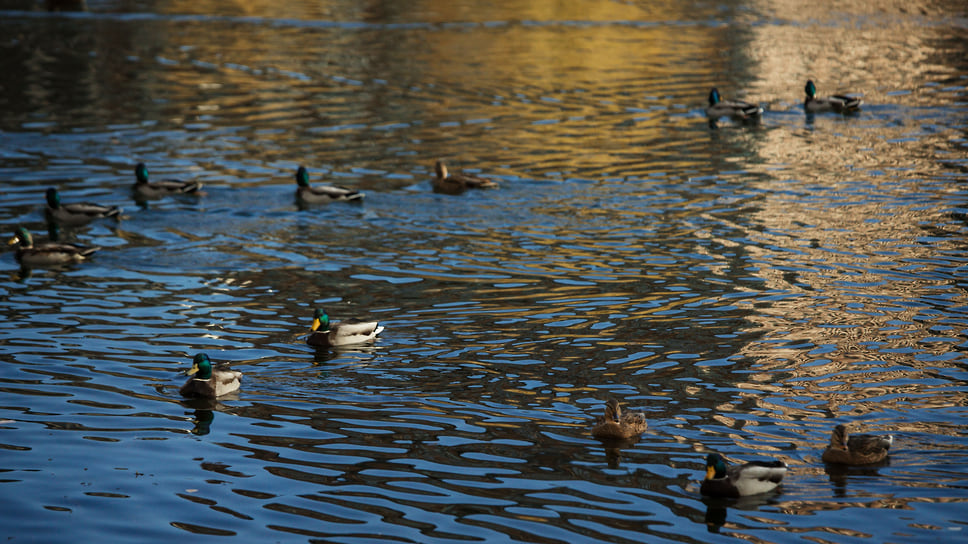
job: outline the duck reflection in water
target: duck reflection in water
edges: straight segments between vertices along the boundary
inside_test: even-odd
[[[209,434],[215,417],[215,412],[232,412],[232,407],[222,403],[220,399],[207,397],[187,397],[180,400],[180,404],[188,410],[191,410],[191,416],[190,420],[193,426],[189,431],[192,435],[201,436]]]
[[[45,0],[44,4],[46,10],[51,12],[70,11],[88,11],[86,0]]]
[[[195,435],[202,436],[209,434],[211,424],[214,419],[214,411],[206,409],[195,409],[193,420],[194,426],[190,433]]]
[[[702,496],[701,500],[707,507],[704,520],[707,526],[707,531],[711,533],[718,533],[727,521],[729,508],[748,511],[758,511],[763,505],[779,503],[778,497],[781,492],[776,491],[755,495],[736,498]]]
[[[826,464],[824,469],[833,487],[833,493],[835,497],[844,497],[848,496],[847,489],[849,479],[858,477],[867,478],[874,478],[880,476],[879,469],[890,465],[889,459],[876,464],[855,466],[839,464]]]
[[[601,439],[602,444],[605,452],[606,461],[608,468],[615,469],[620,467],[622,459],[622,450],[632,447],[639,441],[640,436],[636,436],[628,439]]]

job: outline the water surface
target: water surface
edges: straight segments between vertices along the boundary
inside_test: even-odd
[[[11,250],[0,256],[0,367],[4,532],[10,541],[141,541],[212,537],[241,541],[388,542],[910,542],[962,538],[968,455],[966,400],[966,155],[968,10],[959,2],[824,4],[745,2],[471,2],[115,2],[87,1],[85,11],[49,12],[33,1],[0,1],[0,220],[9,233],[20,223],[44,240],[43,192],[56,185],[66,202],[86,200],[125,207],[125,219],[62,232],[65,238],[103,247],[91,261],[61,269],[20,269]],[[709,450],[737,462],[772,456],[791,466],[780,492],[738,501],[703,500],[698,489]],[[896,436],[888,465],[839,472],[819,460],[836,423]],[[376,317],[387,329],[373,346],[317,353],[303,342],[317,305],[336,318]],[[200,351],[245,373],[242,391],[212,402],[180,400],[181,372]],[[649,431],[622,448],[603,447],[588,431],[609,396],[649,416]],[[205,196],[135,204],[130,193],[135,163],[144,161],[155,178],[181,176],[205,182]],[[366,191],[364,205],[296,206],[293,173],[306,165],[313,183],[337,183]],[[708,124],[702,107],[713,84],[727,96],[758,102],[767,110],[760,125]],[[502,188],[454,196],[433,194],[429,180],[437,157],[458,169],[490,175]],[[812,77],[822,93],[852,91],[865,99],[859,115],[803,115],[802,87]]]

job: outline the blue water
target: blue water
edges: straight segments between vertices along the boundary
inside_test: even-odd
[[[58,186],[65,202],[90,201],[124,207],[124,218],[61,231],[61,238],[103,248],[86,262],[59,268],[21,268],[12,249],[0,255],[0,479],[2,535],[12,542],[165,541],[182,538],[247,542],[913,542],[964,539],[968,453],[965,349],[968,345],[966,149],[968,145],[968,11],[962,3],[813,4],[810,11],[752,2],[419,2],[406,5],[302,2],[86,2],[84,11],[48,12],[40,2],[0,0],[0,222],[10,234],[20,224],[45,241],[44,190]],[[698,491],[710,450],[734,462],[777,457],[791,467],[778,492],[739,500],[706,500]],[[819,457],[837,423],[896,437],[888,464],[843,472],[824,465]],[[336,320],[368,315],[387,327],[373,346],[315,351],[304,342],[316,306]],[[177,392],[199,351],[244,373],[241,391],[214,401],[183,400]],[[650,427],[640,439],[616,449],[592,439],[589,430],[610,396],[647,415]],[[137,162],[146,162],[153,178],[180,177],[204,182],[205,195],[136,203],[130,194]],[[345,185],[366,192],[365,201],[299,209],[293,175],[299,164],[309,168],[311,182]],[[709,123],[702,109],[711,86],[766,109],[760,124]],[[825,93],[852,92],[865,100],[860,114],[805,116],[800,102],[808,77]],[[494,178],[500,189],[435,195],[430,181],[438,157],[452,168]]]

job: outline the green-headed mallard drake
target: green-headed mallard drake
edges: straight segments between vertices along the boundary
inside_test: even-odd
[[[610,398],[606,403],[604,417],[598,418],[591,434],[597,439],[604,440],[628,439],[642,434],[647,429],[647,423],[644,413],[622,413],[619,401]]]
[[[341,186],[325,185],[310,186],[307,170],[301,165],[297,171],[295,177],[298,187],[296,191],[296,199],[302,203],[309,204],[322,204],[337,201],[356,201],[364,199],[364,193]]]
[[[498,184],[492,180],[467,174],[460,173],[456,174],[449,174],[446,165],[438,159],[435,164],[435,171],[436,175],[432,182],[434,192],[449,194],[459,194],[468,189],[482,189],[499,188]]]
[[[738,497],[758,494],[768,492],[776,488],[781,482],[787,470],[787,466],[781,461],[777,460],[767,462],[757,461],[735,466],[727,466],[725,461],[719,453],[709,453],[706,459],[707,469],[705,478],[701,485],[701,494],[716,497]]]
[[[705,111],[708,117],[713,120],[727,116],[739,120],[748,120],[758,118],[763,112],[762,108],[758,105],[736,100],[727,101],[723,100],[717,88],[712,88],[708,97],[709,104]]]
[[[47,266],[74,263],[82,261],[100,249],[100,247],[91,247],[67,243],[50,242],[34,246],[30,232],[25,227],[18,227],[13,238],[9,239],[9,245],[19,244],[15,256],[18,262],[25,266]],[[50,231],[56,235],[56,228]]]
[[[57,188],[48,188],[46,192],[46,199],[47,203],[46,214],[48,221],[57,223],[66,226],[76,226],[86,224],[96,219],[112,217],[116,219],[120,218],[121,209],[116,206],[107,206],[86,202],[63,204]]]
[[[203,183],[194,181],[185,181],[173,179],[168,179],[152,182],[149,181],[148,170],[144,163],[138,163],[135,169],[136,181],[133,190],[136,200],[153,200],[172,195],[195,194],[201,189]]]
[[[847,428],[840,423],[833,429],[830,442],[822,455],[822,460],[827,463],[851,465],[861,465],[879,463],[887,457],[889,449],[893,442],[893,435],[871,435],[865,434],[848,436]]]
[[[377,321],[363,321],[352,317],[337,324],[331,324],[325,311],[321,309],[315,309],[311,332],[307,340],[307,344],[318,347],[335,347],[370,342],[374,340],[379,333],[383,331],[384,327],[380,326]]]
[[[223,363],[213,366],[208,356],[202,352],[194,357],[192,367],[185,373],[191,376],[180,389],[180,394],[185,397],[193,397],[214,398],[239,390],[243,373],[229,369],[227,364]]]
[[[812,80],[808,80],[804,88],[806,95],[804,102],[804,109],[809,113],[829,112],[846,113],[854,112],[858,110],[862,102],[860,98],[843,95],[833,95],[826,97],[816,97],[817,89]]]

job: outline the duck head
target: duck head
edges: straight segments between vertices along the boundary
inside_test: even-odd
[[[297,170],[295,177],[297,184],[301,187],[309,187],[308,173],[306,169],[301,165]]]
[[[208,356],[203,353],[199,353],[194,358],[192,367],[185,373],[188,375],[196,375],[195,379],[207,380],[212,377],[212,365]]]
[[[18,244],[24,248],[32,247],[33,246],[31,233],[27,229],[21,226],[16,229],[13,237],[8,241],[8,245]]]
[[[318,331],[324,332],[329,331],[330,326],[328,314],[322,309],[315,309],[311,331],[315,332]]]
[[[711,453],[707,455],[706,462],[707,466],[706,477],[707,480],[723,478],[726,476],[726,467],[725,462],[721,455],[717,453]]]
[[[717,88],[712,88],[709,94],[708,100],[711,107],[717,104],[721,101],[721,97]]]
[[[53,209],[57,209],[61,206],[61,201],[59,193],[57,189],[52,187],[47,189],[46,194],[46,199],[49,207]]]
[[[435,169],[436,175],[438,179],[444,179],[448,177],[448,171],[446,166],[441,160],[437,160],[435,164]]]
[[[804,89],[807,97],[812,99],[816,97],[817,90],[815,85],[812,80],[808,80],[805,85]]]
[[[136,178],[138,184],[144,184],[148,183],[148,169],[144,163],[138,163],[135,169]]]

